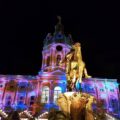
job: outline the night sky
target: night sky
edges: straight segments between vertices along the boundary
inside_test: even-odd
[[[62,17],[62,23],[64,27],[65,34],[72,34],[73,39],[75,42],[79,41],[82,45],[82,50],[83,58],[86,64],[89,74],[94,77],[107,78],[114,78],[120,80],[120,51],[119,47],[120,35],[120,13],[119,4],[114,2],[107,2],[99,3],[88,1],[90,2],[81,2],[59,1],[50,1],[52,0],[41,2],[41,0],[34,1],[6,1],[2,0],[0,3],[0,52],[1,57],[0,58],[0,74],[12,74],[37,75],[39,70],[40,70],[42,57],[41,53],[43,45],[43,41],[48,32],[54,33],[54,27],[57,22],[56,16],[59,15]]]

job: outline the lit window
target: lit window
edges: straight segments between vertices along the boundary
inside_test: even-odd
[[[62,93],[62,91],[61,87],[58,86],[54,88],[54,103],[56,103],[56,101],[60,93]]]
[[[42,89],[42,92],[41,103],[49,103],[49,87],[48,86],[44,86]]]

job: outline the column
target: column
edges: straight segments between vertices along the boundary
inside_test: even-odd
[[[42,81],[38,81],[39,85],[38,93],[38,97],[41,99],[37,99],[40,101],[41,104],[41,100],[42,90]]]
[[[5,99],[4,96],[5,98],[5,94],[7,87],[8,80],[5,84],[3,93],[2,98],[2,108],[5,104]]]
[[[42,52],[42,70],[44,67],[45,61],[44,52]]]
[[[17,101],[18,91],[19,87],[17,83],[17,88],[14,95],[15,95],[14,98],[13,103],[15,106],[17,102],[16,99]]]
[[[106,85],[107,81],[107,79],[105,79],[105,86],[107,97],[107,112],[109,112],[109,94],[108,89]]]
[[[47,62],[46,52],[45,54],[44,52],[44,66],[46,66]]]
[[[96,84],[97,84],[96,77],[94,80],[94,84],[96,95],[97,100],[98,98],[98,90]]]
[[[66,53],[66,49],[64,47],[63,49],[62,53],[63,51],[62,60],[65,59]],[[65,70],[65,66],[66,67],[64,62],[63,67],[64,71]]]
[[[55,67],[55,50],[56,49],[52,48],[52,67]]]
[[[54,88],[53,90],[54,86],[54,85],[53,81],[50,81],[50,103],[53,103],[54,93]]]
[[[49,52],[50,60],[50,66],[52,66],[52,48],[50,48],[50,54]]]

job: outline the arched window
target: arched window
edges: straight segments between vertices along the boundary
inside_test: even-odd
[[[17,97],[18,95],[17,100],[17,104],[20,105],[24,104],[24,102],[26,94],[24,93],[18,93]]]
[[[56,65],[59,66],[59,63],[61,59],[61,55],[57,55]]]
[[[50,56],[48,56],[47,59],[47,64],[45,65],[49,66],[50,64]]]
[[[118,100],[114,98],[110,98],[110,105],[112,109],[113,112],[117,112],[118,110]]]
[[[10,95],[8,95],[7,94],[6,98],[5,102],[6,100],[5,104],[6,106],[10,106],[11,104],[11,99],[12,99]]]
[[[56,103],[56,101],[60,93],[62,93],[62,91],[61,87],[58,86],[54,88],[54,103]]]
[[[49,87],[48,86],[44,86],[42,89],[42,90],[41,103],[49,103]]]

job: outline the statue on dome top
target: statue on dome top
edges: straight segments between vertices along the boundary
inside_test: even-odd
[[[58,23],[61,24],[61,16],[57,16],[58,20],[59,20]]]
[[[63,34],[64,30],[64,27],[61,22],[61,17],[59,16],[57,16],[58,20],[58,22],[56,26],[55,27],[55,33],[60,32],[62,32]]]

